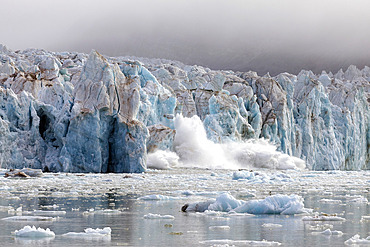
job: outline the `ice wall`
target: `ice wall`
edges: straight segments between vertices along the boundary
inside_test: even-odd
[[[353,66],[334,75],[326,72],[316,75],[309,71],[303,71],[296,75],[283,73],[275,77],[259,76],[254,72],[215,71],[199,66],[189,66],[173,61],[154,59],[140,59],[141,62],[123,57],[106,58],[93,50],[89,55],[69,52],[57,53],[33,49],[14,52],[1,45],[0,50],[0,162],[1,168],[15,168],[30,167],[53,171],[80,172],[140,172],[145,170],[147,151],[174,149],[173,145],[176,133],[173,116],[180,113],[185,117],[199,116],[205,127],[208,139],[218,143],[247,140],[253,138],[265,138],[277,145],[280,151],[304,159],[308,168],[317,170],[340,169],[356,170],[361,169],[370,169],[370,115],[369,111],[370,93],[370,67],[360,70]]]

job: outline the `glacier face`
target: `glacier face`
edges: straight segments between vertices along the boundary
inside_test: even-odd
[[[360,70],[353,66],[334,75],[326,72],[316,75],[309,71],[302,71],[297,75],[282,73],[275,77],[258,75],[254,72],[215,71],[199,66],[189,66],[173,61],[143,58],[139,61],[121,57],[105,57],[94,51],[89,54],[66,52],[50,52],[43,50],[30,49],[22,51],[12,51],[1,45],[0,52],[0,162],[1,168],[18,168],[29,167],[52,171],[77,172],[145,172],[147,151],[172,149],[176,133],[174,122],[175,114],[181,114],[185,117],[199,116],[205,127],[208,139],[218,143],[244,141],[253,138],[265,138],[277,145],[280,151],[304,159],[308,168],[318,170],[341,169],[351,170],[370,169],[370,115],[369,111],[370,93],[370,67]]]

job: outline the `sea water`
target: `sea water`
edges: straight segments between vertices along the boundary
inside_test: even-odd
[[[176,168],[168,170],[151,170],[142,174],[47,174],[39,178],[0,178],[0,242],[2,246],[183,246],[213,246],[217,243],[239,246],[245,245],[250,241],[268,241],[254,243],[265,244],[280,243],[284,246],[344,246],[345,241],[358,233],[363,239],[370,235],[370,171],[356,171],[352,172],[338,171],[319,172],[311,171],[281,171],[261,169],[252,171],[255,175],[253,179],[236,177],[233,170],[215,170]],[[274,194],[297,195],[304,198],[304,207],[314,210],[307,215],[235,215],[217,212],[181,212],[183,204],[210,200],[225,192],[244,201],[262,199]],[[14,232],[27,225],[48,228],[56,234],[54,238],[27,238],[14,236]],[[81,236],[72,238],[63,235],[69,232],[82,232],[88,228],[102,228],[111,227],[111,236],[92,238]],[[303,221],[304,216],[314,217],[319,214],[344,218],[346,221]],[[32,216],[51,217],[50,221],[12,221],[5,218],[16,216]],[[343,235],[326,235],[321,233],[327,229],[343,232]],[[229,242],[216,242],[216,240],[228,240]],[[168,215],[173,217],[158,217]]]

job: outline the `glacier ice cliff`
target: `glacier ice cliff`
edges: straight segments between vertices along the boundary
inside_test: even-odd
[[[297,75],[282,73],[274,77],[268,75],[260,76],[253,72],[216,71],[196,65],[192,66],[169,60],[125,57],[106,57],[93,50],[89,55],[75,52],[50,52],[38,49],[29,49],[21,51],[12,51],[0,44],[0,167],[5,168],[39,168],[46,171],[81,172],[145,172],[147,153],[159,150],[172,150],[176,132],[174,122],[177,113],[187,117],[198,116],[203,122],[208,138],[217,143],[244,141],[254,138],[264,138],[275,144],[281,152],[306,160],[307,168],[317,170],[343,169],[348,170],[370,169],[370,67],[361,70],[352,65],[345,71],[341,70],[334,75],[324,71],[318,76],[309,71],[302,71]]]

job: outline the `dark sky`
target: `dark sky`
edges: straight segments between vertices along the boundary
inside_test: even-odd
[[[189,64],[199,64],[215,69],[230,69],[244,71],[253,70],[263,74],[269,71],[272,75],[284,71],[296,73],[303,69],[310,69],[317,73],[327,69],[335,72],[341,67],[345,68],[352,63],[362,68],[365,64],[370,65],[370,1],[362,0],[227,0],[107,0],[102,1],[86,0],[31,0],[1,0],[0,43],[7,45],[10,49],[41,48],[53,51],[74,51],[89,52],[93,49],[110,56],[129,55],[173,59]]]

